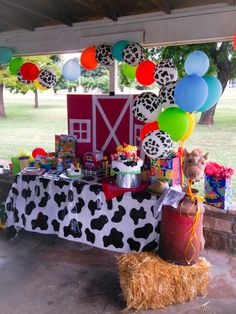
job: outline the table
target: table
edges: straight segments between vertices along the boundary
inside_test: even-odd
[[[15,235],[19,229],[23,228],[28,231],[49,234],[56,234],[61,238],[84,243],[98,247],[120,252],[139,251],[151,251],[158,247],[160,221],[160,217],[155,206],[157,197],[145,191],[141,192],[127,192],[110,200],[106,200],[105,195],[102,189],[102,179],[89,176],[79,180],[53,180],[38,176],[18,175],[13,184],[6,201],[7,223],[7,228]]]

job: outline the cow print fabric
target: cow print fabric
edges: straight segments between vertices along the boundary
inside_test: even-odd
[[[78,180],[64,181],[44,180],[39,177],[26,176],[18,175],[13,185],[6,202],[7,218],[7,225],[10,235],[15,236],[20,228],[31,231],[48,234],[57,234],[60,238],[85,243],[97,247],[120,252],[141,251],[153,250],[158,248],[159,236],[160,216],[153,213],[157,198],[149,193],[145,192],[127,192],[110,200],[105,199],[100,178],[89,177],[88,181],[84,179]]]

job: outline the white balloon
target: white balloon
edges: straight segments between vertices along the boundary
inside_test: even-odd
[[[142,144],[142,147],[145,153],[149,158],[154,159],[164,159],[169,157],[171,152],[172,152],[173,146],[173,142],[168,133],[159,130],[156,130],[149,132],[145,137]]]
[[[149,92],[144,92],[137,96],[134,100],[132,107],[132,112],[137,120],[147,123],[156,121],[162,109],[161,103],[157,95],[153,93]]]
[[[66,80],[71,81],[73,82],[78,80],[80,76],[81,72],[80,66],[79,62],[75,59],[71,59],[64,63],[62,70],[62,74]]]

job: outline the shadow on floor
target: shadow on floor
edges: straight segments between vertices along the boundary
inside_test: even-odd
[[[0,235],[0,272],[1,276],[0,285],[0,314],[7,314],[96,314],[116,314],[126,307],[121,296],[121,292],[116,264],[116,253],[91,247],[86,245],[60,239],[55,236],[37,234],[21,231],[15,239],[7,240],[4,234],[1,230]],[[204,313],[229,314],[236,314],[236,256],[231,256],[226,253],[209,250],[205,250],[204,255],[212,265],[212,277],[208,296],[204,298],[199,298],[193,301],[173,306],[157,311],[148,310],[139,312],[145,314],[163,313],[190,314]]]

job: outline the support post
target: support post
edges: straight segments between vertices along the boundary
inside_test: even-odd
[[[115,95],[117,91],[118,87],[118,62],[116,59],[113,64],[110,66],[109,71],[109,94],[111,95]]]

